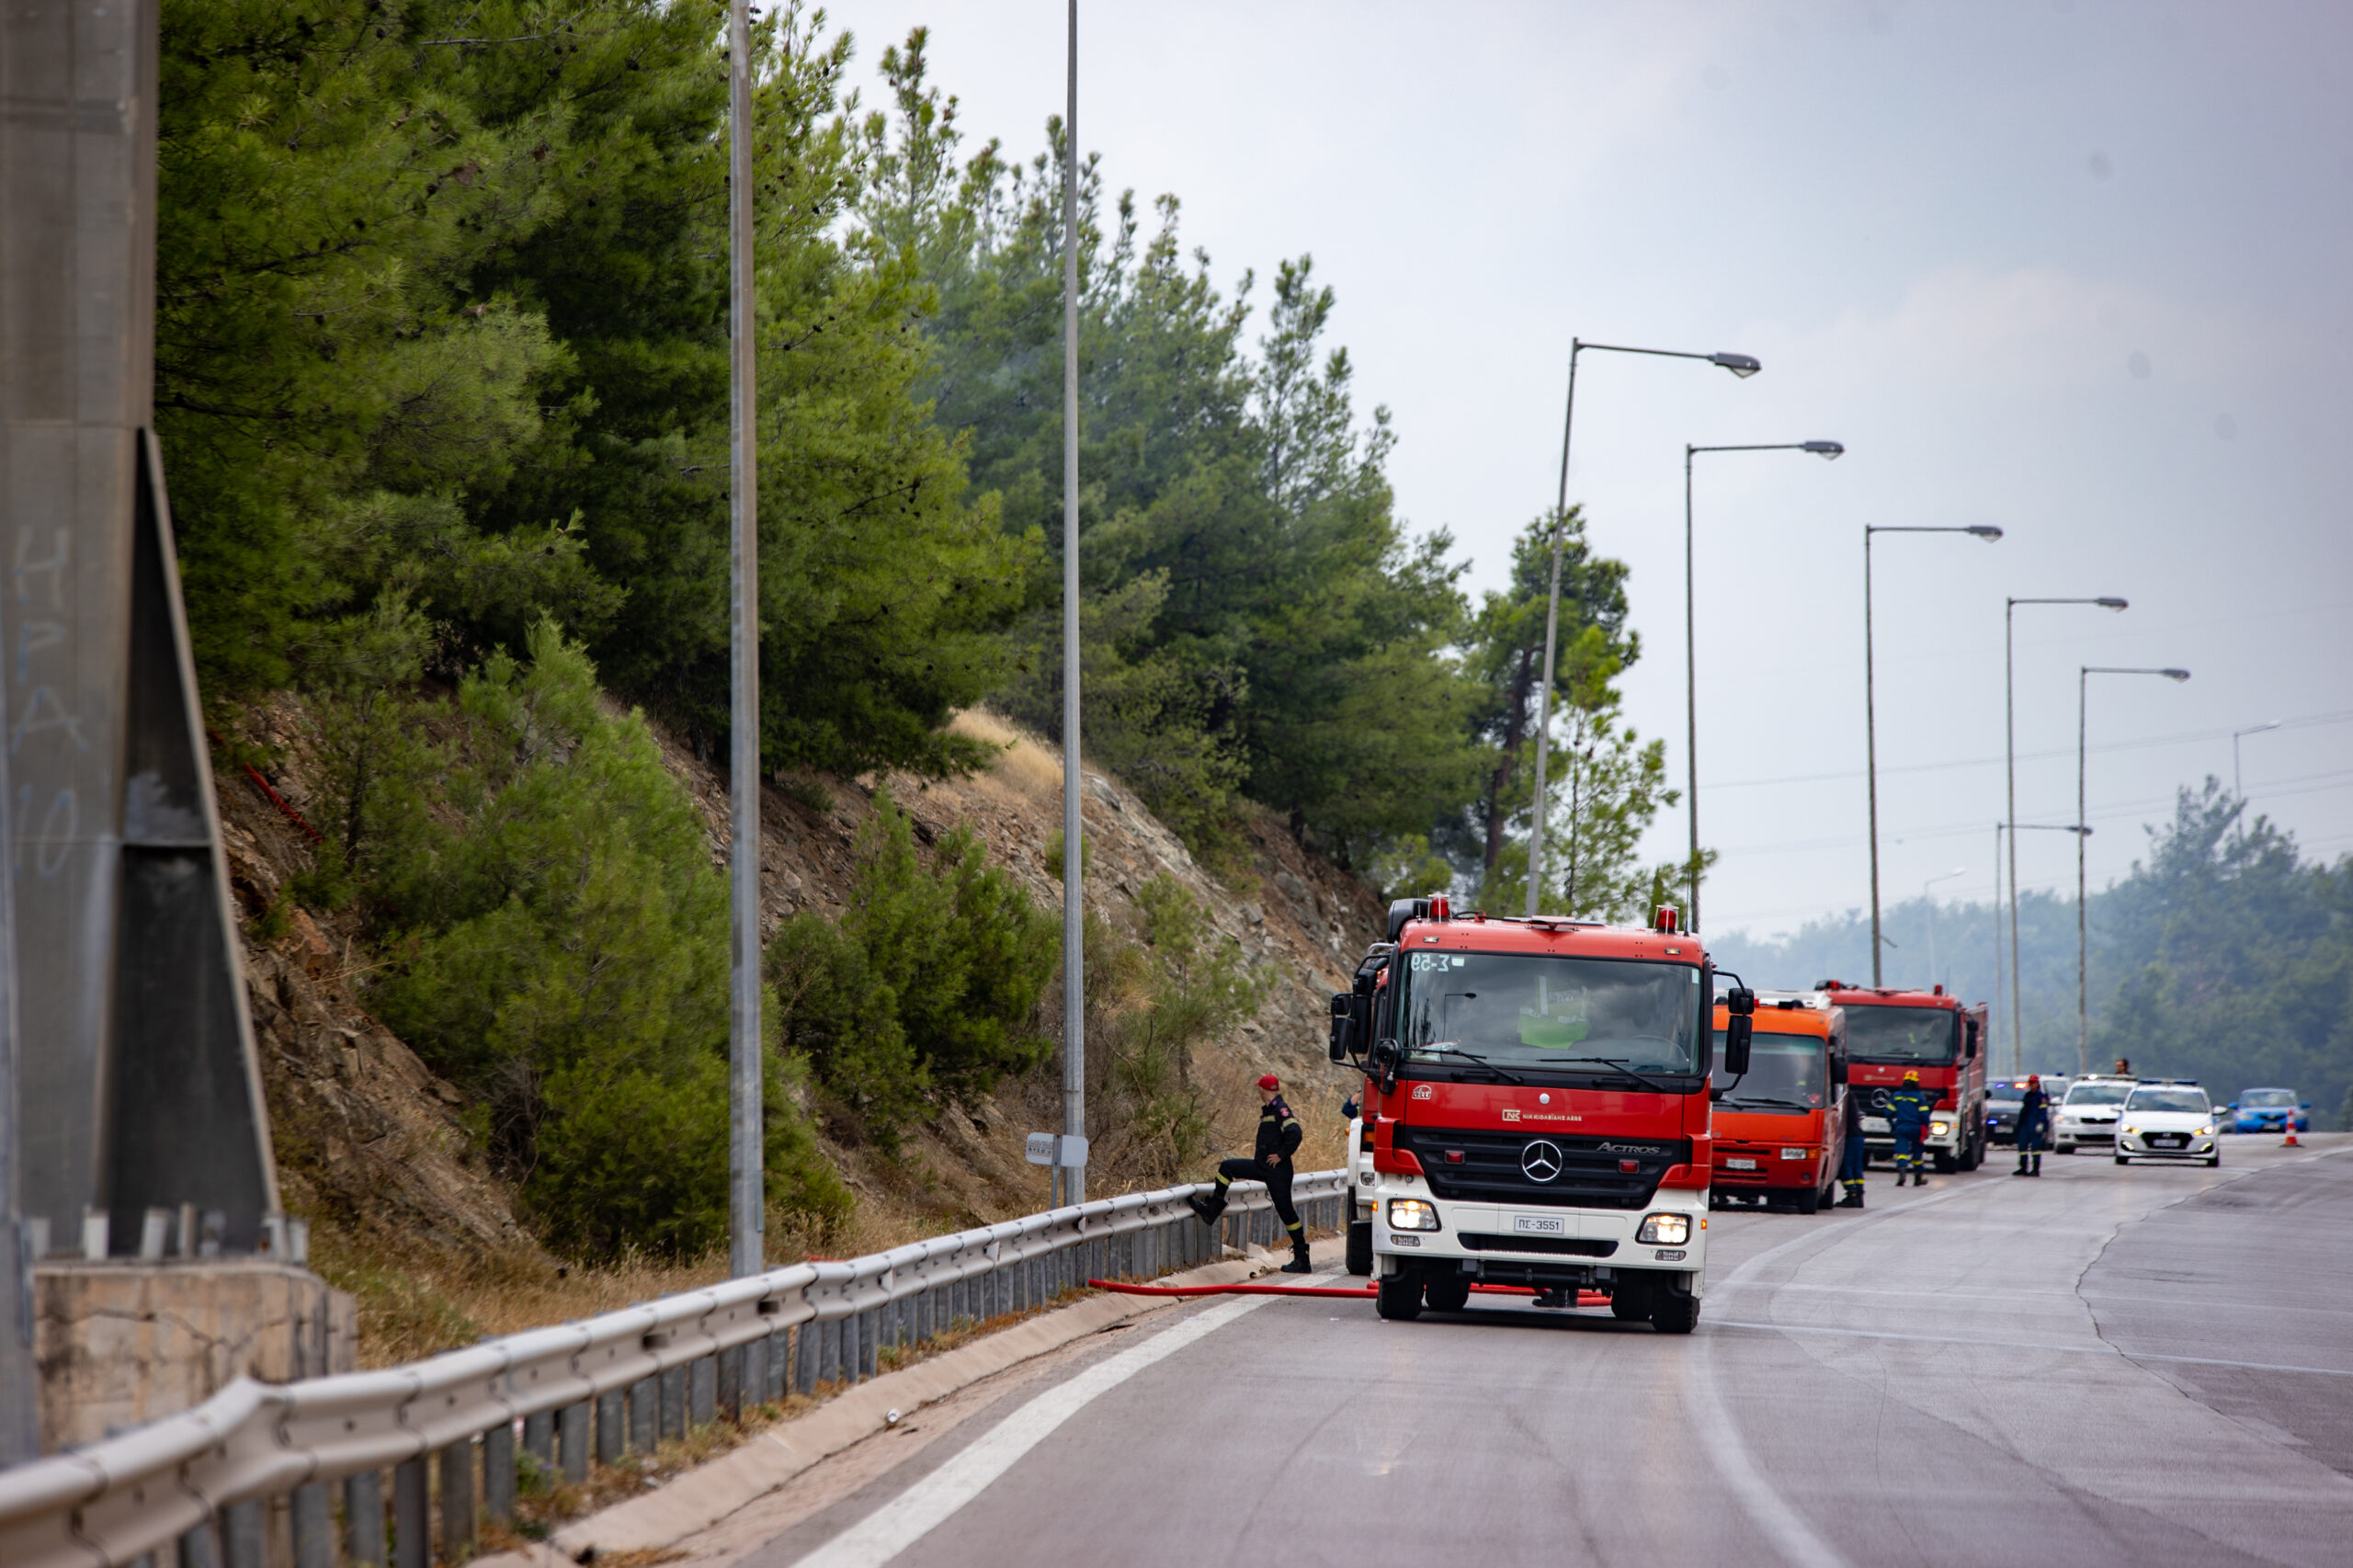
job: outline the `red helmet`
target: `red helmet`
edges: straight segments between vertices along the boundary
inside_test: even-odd
[[[1259,1089],[1271,1091],[1278,1089],[1280,1082],[1275,1074],[1267,1074],[1260,1077],[1256,1082],[1256,1085]]]

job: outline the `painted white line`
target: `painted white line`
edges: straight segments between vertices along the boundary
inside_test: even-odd
[[[1265,1295],[1233,1299],[1172,1326],[1086,1370],[1028,1403],[937,1470],[819,1549],[800,1559],[793,1568],[880,1568],[961,1509],[1088,1403],[1152,1365],[1274,1299]]]
[[[2318,1376],[2353,1377],[2353,1369],[2263,1363],[2234,1359],[2122,1349],[2109,1343],[2076,1345],[1919,1334],[1842,1327],[1718,1319],[1713,1325],[1719,1329],[1753,1331],[1778,1334],[1826,1335],[1939,1345],[1976,1346],[2052,1353],[2077,1354],[2135,1361],[2146,1360]]]

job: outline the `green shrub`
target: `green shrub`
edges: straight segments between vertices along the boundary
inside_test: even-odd
[[[429,1062],[478,1100],[488,1152],[520,1184],[529,1215],[551,1244],[589,1252],[631,1242],[672,1254],[698,1251],[724,1235],[727,1206],[728,903],[725,881],[711,867],[701,822],[638,715],[608,716],[587,656],[545,619],[530,631],[527,662],[499,653],[462,682],[454,704],[432,703],[408,714],[398,769],[377,774],[356,867],[373,898],[392,960],[372,991],[379,1014]],[[772,1052],[768,1114],[771,1199],[787,1210],[838,1220],[850,1200],[821,1159],[790,1095],[798,1065]]]
[[[807,1055],[833,1102],[859,1134],[891,1149],[932,1096],[970,1097],[1043,1062],[1052,1045],[1033,1025],[1038,1002],[1058,965],[1057,926],[1006,873],[989,865],[980,839],[961,827],[940,837],[928,864],[916,846],[913,824],[884,789],[856,844],[858,866],[841,922],[806,912],[789,922],[767,949],[767,975],[778,994],[786,1048]]]

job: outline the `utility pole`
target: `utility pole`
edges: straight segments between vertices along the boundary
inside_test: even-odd
[[[729,219],[731,288],[731,1269],[737,1278],[765,1268],[761,903],[761,711],[759,690],[756,385],[754,118],[749,0],[730,0]]]
[[[1063,1086],[1064,1142],[1058,1147],[1054,1174],[1058,1204],[1085,1201],[1084,1156],[1064,1164],[1068,1151],[1083,1147],[1085,1134],[1084,999],[1079,524],[1078,203],[1077,199],[1078,3],[1069,0],[1063,209],[1064,360],[1063,683],[1063,963],[1064,1040]]]

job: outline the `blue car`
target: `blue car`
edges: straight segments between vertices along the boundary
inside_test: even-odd
[[[2309,1102],[2300,1102],[2293,1091],[2281,1088],[2253,1088],[2245,1090],[2230,1108],[2232,1131],[2245,1133],[2273,1132],[2284,1134],[2290,1117],[2297,1132],[2310,1131]]]

